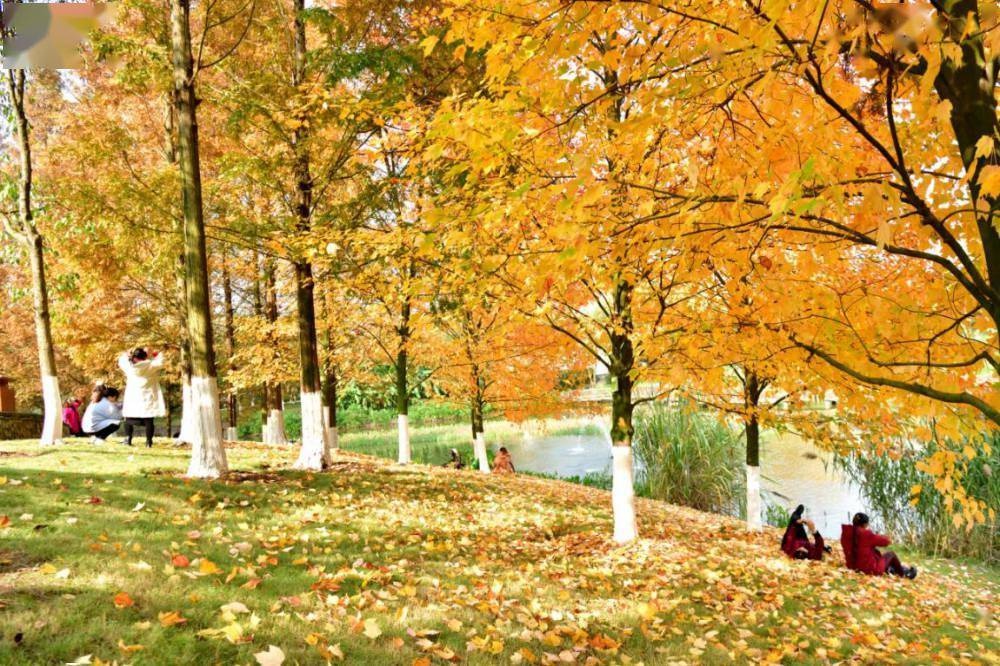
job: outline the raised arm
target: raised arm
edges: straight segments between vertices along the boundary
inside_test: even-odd
[[[150,363],[150,367],[157,369],[163,368],[164,362],[164,354],[160,353],[156,353],[156,355],[152,358]]]
[[[129,357],[127,353],[124,352],[119,355],[118,360],[118,365],[122,372],[128,375],[131,369],[131,363]]]

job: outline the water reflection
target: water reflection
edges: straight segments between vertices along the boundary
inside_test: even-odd
[[[807,513],[824,535],[835,538],[839,535],[839,525],[863,507],[858,489],[831,465],[831,454],[821,450],[796,435],[772,433],[764,434],[761,452],[763,483],[768,502],[791,509],[800,502],[806,505]],[[506,443],[517,469],[569,477],[610,471],[611,452],[608,437],[597,434],[546,435],[533,434],[520,441]]]

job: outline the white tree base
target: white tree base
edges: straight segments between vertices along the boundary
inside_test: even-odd
[[[58,376],[41,376],[44,407],[43,424],[40,440],[40,445],[56,445],[62,443],[62,401],[60,391]]]
[[[763,510],[761,492],[761,475],[759,466],[746,465],[746,485],[747,495],[746,499],[747,515],[747,525],[750,530],[758,531],[762,530],[762,516]]]
[[[263,443],[270,445],[284,445],[288,443],[287,437],[285,433],[283,409],[271,409],[266,422],[263,434]]]
[[[222,437],[222,426],[218,387],[215,378],[193,376],[191,380],[191,407],[197,423],[197,443],[192,443],[191,460],[186,476],[197,478],[217,478],[223,476],[228,470],[226,455]]]
[[[481,472],[487,473],[491,472],[488,460],[485,438],[484,432],[477,432],[473,442],[474,454],[478,461],[478,467]]]
[[[238,436],[236,427],[228,426],[225,430],[225,441],[237,441]]]
[[[633,479],[633,452],[630,446],[617,445],[612,447],[612,502],[614,529],[613,540],[622,544],[630,542],[638,537]]]
[[[318,392],[301,392],[302,438],[299,458],[294,465],[295,469],[316,470],[323,470],[330,462],[329,445],[323,415],[322,394]]]
[[[328,427],[327,434],[329,445],[330,450],[339,450],[339,433],[337,425],[332,427]]]
[[[398,464],[410,464],[412,461],[409,430],[408,425],[408,415],[399,414],[398,417]]]
[[[179,435],[177,439],[179,443],[184,443],[189,444],[193,447],[200,444],[200,433],[197,414],[192,402],[192,395],[190,379],[186,378],[183,383],[182,388],[182,402],[181,425]]]

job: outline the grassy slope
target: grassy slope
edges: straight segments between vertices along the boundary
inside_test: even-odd
[[[243,446],[229,450],[233,478],[213,483],[182,479],[188,451],[158,446],[152,450],[78,444],[43,451],[33,444],[0,442],[0,515],[11,519],[0,535],[0,663],[61,663],[86,654],[118,663],[255,663],[253,654],[276,644],[287,654],[287,663],[324,663],[323,650],[341,651],[352,664],[410,664],[423,656],[438,664],[451,657],[473,664],[558,659],[580,663],[669,663],[679,660],[713,663],[757,659],[823,663],[850,657],[908,662],[998,659],[997,573],[948,563],[917,562],[925,569],[916,583],[862,577],[843,570],[838,548],[828,563],[791,562],[774,553],[778,534],[749,535],[729,519],[651,502],[640,502],[641,542],[620,549],[608,540],[611,524],[608,493],[565,483],[526,478],[503,478],[417,466],[405,468],[357,454],[340,454],[331,472],[314,475],[287,471],[295,451]],[[187,622],[163,627],[159,616],[176,610]],[[236,600],[253,613],[226,614],[219,607]],[[113,598],[126,591],[135,605],[116,609]],[[189,558],[188,568],[170,565],[175,554]]]

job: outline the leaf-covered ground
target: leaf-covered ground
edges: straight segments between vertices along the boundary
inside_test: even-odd
[[[863,577],[844,570],[839,549],[824,563],[792,562],[776,552],[777,531],[753,536],[729,519],[648,501],[640,502],[641,541],[625,548],[612,544],[608,493],[565,483],[528,478],[503,478],[418,466],[403,467],[358,454],[340,454],[329,473],[312,474],[289,471],[295,450],[243,445],[229,449],[233,476],[222,483],[182,479],[188,451],[159,445],[152,450],[78,444],[43,450],[33,444],[0,442],[0,663],[279,664],[338,662],[371,664],[494,663],[662,664],[749,661],[832,663],[854,658],[864,661],[998,663],[998,579],[996,572],[944,562],[916,561],[924,569],[916,582]]]

